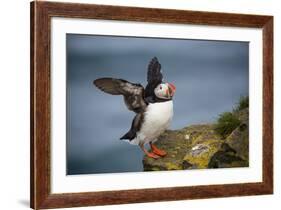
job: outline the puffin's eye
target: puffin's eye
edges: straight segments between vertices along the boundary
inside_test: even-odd
[[[162,88],[162,86],[160,86],[160,91]]]

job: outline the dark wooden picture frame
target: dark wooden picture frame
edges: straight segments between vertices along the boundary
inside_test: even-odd
[[[118,204],[175,200],[207,198],[269,194],[273,194],[273,16],[268,16],[190,11],[158,9],[96,5],[86,4],[60,3],[35,1],[31,3],[31,132],[31,180],[30,191],[31,207],[36,209],[86,206],[95,205]],[[188,186],[164,188],[94,192],[67,193],[61,194],[52,194],[51,191],[50,155],[51,151],[50,143],[51,123],[51,106],[50,45],[51,17],[57,17],[118,20],[165,23],[206,25],[257,28],[261,28],[263,37],[263,156],[263,177],[262,182],[252,183],[194,186]]]

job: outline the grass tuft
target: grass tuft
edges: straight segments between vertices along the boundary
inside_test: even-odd
[[[236,111],[240,111],[244,109],[249,107],[249,96],[241,96],[237,105],[235,109],[233,110]]]
[[[215,126],[215,130],[218,134],[222,136],[223,139],[225,139],[228,135],[232,133],[233,130],[237,128],[240,124],[241,122],[233,113],[229,112],[223,112],[219,117]]]

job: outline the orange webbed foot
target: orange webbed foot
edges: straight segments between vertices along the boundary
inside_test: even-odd
[[[138,145],[140,146],[143,151],[147,156],[151,158],[156,159],[160,158],[160,156],[152,152],[149,152],[145,149],[143,144]]]
[[[156,154],[151,152],[150,154],[149,152],[145,154],[147,155],[147,156],[151,158],[156,159],[160,158],[161,157]]]
[[[150,144],[151,148],[153,153],[159,156],[163,157],[167,155],[167,152],[158,148],[154,145],[151,143]]]

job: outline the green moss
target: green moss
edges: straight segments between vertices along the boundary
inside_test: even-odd
[[[171,162],[167,162],[166,165],[167,170],[182,170],[183,169],[181,165]]]
[[[193,166],[196,166],[197,169],[203,169],[208,167],[208,164],[211,156],[212,157],[217,151],[221,144],[221,141],[219,140],[215,140],[211,139],[204,142],[205,149],[198,153],[196,153],[196,150],[191,152],[189,152],[185,155],[184,160],[186,162]]]
[[[215,126],[215,130],[218,134],[222,136],[223,140],[224,139],[235,129],[239,126],[241,122],[240,121],[237,116],[230,112],[224,112],[224,113],[220,115]]]
[[[160,171],[160,169],[156,167],[154,167],[150,170],[155,171]]]

